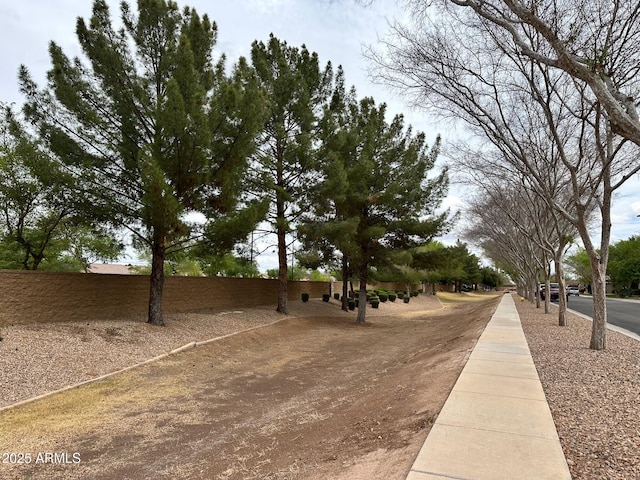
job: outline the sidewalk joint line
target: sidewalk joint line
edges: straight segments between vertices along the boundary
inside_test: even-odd
[[[496,373],[473,372],[472,371],[464,370],[461,375],[465,374],[480,375],[497,377],[504,378],[513,378],[525,380],[540,381],[539,376],[533,377],[527,377],[515,375],[511,375]]]
[[[450,479],[455,480],[473,480],[470,478],[456,476],[452,476],[447,474],[421,470],[413,468],[409,471],[428,475],[434,475],[438,477]]]
[[[481,395],[498,397],[503,398],[509,398],[521,400],[527,400],[539,402],[547,402],[546,397],[543,399],[535,398],[520,396],[508,395],[479,392],[470,390],[466,390],[458,389],[457,392],[464,393],[469,393]]]
[[[521,433],[509,431],[493,429],[473,427],[469,426],[464,426],[452,424],[442,422],[438,423],[436,420],[436,424],[453,428],[478,431],[484,432],[488,432],[497,433],[505,435],[513,435],[524,438],[535,438],[546,441],[554,442],[555,440],[540,435],[532,434]]]

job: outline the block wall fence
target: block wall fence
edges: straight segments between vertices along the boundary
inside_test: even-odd
[[[18,271],[2,270],[0,274],[0,325],[41,323],[67,321],[86,321],[146,316],[148,308],[149,277],[142,275],[124,275]],[[238,309],[277,304],[278,280],[268,279],[209,277],[169,277],[165,278],[163,298],[163,312],[170,313]],[[311,298],[321,298],[323,293],[330,293],[331,282],[289,281],[288,286],[288,300],[300,300],[302,293],[309,293]],[[406,289],[405,284],[381,283],[368,288]],[[334,282],[332,292],[341,293],[342,282]]]
[[[147,315],[149,290],[149,276],[127,275],[10,271],[0,271],[0,325],[127,318]],[[193,312],[197,311],[239,309],[267,305],[277,305],[278,280],[210,277],[166,277],[163,298],[164,313]],[[290,300],[299,300],[303,292],[309,293],[311,298],[321,298],[323,293],[329,293],[330,282],[301,281],[288,283],[288,296]]]

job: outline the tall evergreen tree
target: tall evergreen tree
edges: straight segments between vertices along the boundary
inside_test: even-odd
[[[463,284],[469,284],[473,285],[478,284],[481,280],[481,275],[478,257],[470,252],[466,243],[457,240],[456,244],[446,247],[444,254],[444,265],[439,272],[442,280],[453,284],[456,292],[461,292],[463,288]]]
[[[330,62],[322,70],[316,53],[310,53],[304,45],[300,48],[293,47],[271,35],[268,43],[253,42],[251,57],[261,85],[266,92],[268,104],[267,117],[262,133],[259,150],[253,163],[253,178],[255,195],[270,200],[270,208],[267,219],[277,237],[279,269],[279,290],[277,311],[287,314],[287,237],[301,212],[297,200],[302,197],[305,176],[309,175],[313,149],[313,140],[322,106],[326,102],[332,78],[332,70]]]
[[[195,232],[185,218],[189,212],[207,207],[221,215],[236,206],[233,181],[253,145],[256,121],[248,112],[260,119],[261,103],[259,92],[250,90],[250,69],[241,62],[232,78],[225,77],[223,59],[214,65],[212,55],[218,28],[206,15],[200,17],[193,8],[180,11],[176,3],[164,0],[139,0],[136,14],[125,1],[121,5],[123,28],[117,31],[113,28],[106,0],[95,0],[90,22],[78,17],[76,32],[82,51],[88,62],[67,57],[59,46],[51,42],[49,50],[53,68],[48,72],[48,86],[40,91],[24,65],[20,70],[21,87],[28,100],[24,110],[63,167],[74,177],[77,190],[84,198],[87,209],[95,218],[130,230],[139,245],[145,245],[152,253],[148,323],[162,325],[163,264],[167,252]]]
[[[405,128],[402,116],[395,116],[390,124],[385,119],[386,105],[377,106],[371,97],[355,102],[355,93],[339,98],[334,95],[332,105],[334,111],[345,111],[329,130],[334,129],[332,147],[323,151],[323,159],[320,163],[322,178],[314,204],[315,219],[311,219],[316,231],[330,239],[349,261],[351,268],[359,278],[360,297],[365,298],[371,267],[383,268],[392,263],[398,250],[413,248],[444,232],[448,226],[448,212],[435,214],[448,187],[447,170],[431,179],[426,177],[434,166],[439,149],[439,138],[431,149],[427,147],[423,133],[414,134],[411,128]],[[359,303],[357,322],[364,323],[366,314],[366,301]]]

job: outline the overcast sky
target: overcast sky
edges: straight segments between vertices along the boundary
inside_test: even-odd
[[[391,113],[402,113],[415,128],[426,133],[430,145],[440,132],[446,142],[450,128],[438,127],[421,112],[411,111],[400,98],[381,86],[372,84],[367,75],[368,62],[362,55],[363,46],[374,45],[379,37],[387,34],[387,22],[395,18],[402,19],[404,14],[394,0],[376,0],[369,6],[363,6],[353,0],[240,0],[233,2],[226,0],[192,0],[188,2],[178,1],[179,7],[194,6],[200,15],[207,13],[218,25],[217,51],[226,53],[230,65],[241,55],[248,56],[253,40],[266,41],[270,33],[294,46],[306,45],[309,50],[317,52],[322,64],[331,61],[335,66],[342,65],[345,71],[347,83],[355,85],[360,97],[371,95],[378,103],[387,102]],[[50,62],[47,50],[49,41],[55,40],[69,56],[80,54],[75,34],[75,23],[78,16],[88,19],[91,14],[92,0],[25,0],[12,2],[1,0],[0,5],[0,101],[21,105],[23,100],[18,90],[17,73],[20,64],[25,64],[36,81],[42,86]],[[627,238],[631,235],[640,233],[640,193],[640,183],[635,179],[619,193],[614,202],[613,221],[613,241]],[[444,206],[458,207],[464,194],[457,189],[453,189]],[[275,267],[276,262],[274,254],[268,254],[259,259],[261,270]],[[119,0],[108,0],[113,18],[119,18]]]

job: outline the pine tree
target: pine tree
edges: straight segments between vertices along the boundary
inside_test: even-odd
[[[342,279],[342,310],[348,310],[347,302],[349,289],[349,280],[352,274],[349,258],[350,253],[355,247],[353,240],[358,225],[358,214],[348,200],[349,186],[344,164],[355,152],[359,139],[359,133],[351,123],[349,107],[357,101],[355,89],[346,90],[344,72],[342,68],[338,67],[333,90],[329,104],[325,105],[318,130],[318,139],[320,144],[313,161],[313,168],[317,173],[312,181],[304,187],[306,202],[311,208],[302,217],[297,230],[298,238],[303,243],[303,251],[307,252],[304,259],[308,267],[331,266],[339,259]],[[323,181],[314,181],[319,177]]]
[[[430,149],[426,146],[424,133],[413,134],[411,127],[405,129],[402,116],[395,116],[390,124],[385,120],[386,106],[377,107],[370,97],[356,103],[353,91],[350,95],[335,96],[323,125],[326,129],[324,138],[330,139],[318,164],[323,180],[316,191],[313,214],[309,221],[317,238],[326,237],[349,260],[351,270],[359,277],[360,298],[366,298],[366,289],[372,267],[384,268],[390,265],[398,251],[413,248],[446,231],[449,225],[448,212],[435,214],[446,193],[448,182],[446,169],[433,178],[426,177],[434,166],[439,149],[440,139]],[[365,322],[366,302],[360,301],[358,308],[358,323]]]
[[[332,77],[332,70],[329,62],[324,69],[320,68],[317,53],[310,53],[304,45],[299,49],[288,45],[271,35],[268,43],[253,42],[251,58],[261,84],[267,95],[268,111],[260,142],[260,148],[253,163],[253,178],[255,195],[270,200],[270,210],[267,218],[277,238],[279,267],[279,290],[277,311],[287,314],[287,237],[300,214],[297,199],[302,197],[305,176],[309,174],[313,150],[313,142],[319,115],[327,98]]]
[[[152,252],[148,323],[163,325],[162,302],[165,258],[168,250],[191,236],[194,228],[185,219],[186,213],[208,207],[220,213],[235,208],[234,188],[228,188],[253,145],[252,123],[234,115],[247,110],[244,86],[250,84],[239,77],[247,70],[241,65],[231,79],[224,74],[224,58],[214,65],[212,55],[218,28],[206,15],[201,17],[192,9],[179,10],[175,2],[162,0],[139,0],[136,15],[125,1],[121,4],[123,28],[117,31],[113,28],[106,0],[95,0],[90,22],[78,17],[76,32],[86,63],[78,58],[71,59],[52,41],[49,48],[52,64],[46,88],[40,91],[23,65],[20,70],[21,89],[28,99],[24,113],[39,129],[39,133],[67,171],[74,176],[77,192],[84,197],[87,209],[96,219],[129,229],[138,243]],[[262,106],[256,104],[258,116]]]

